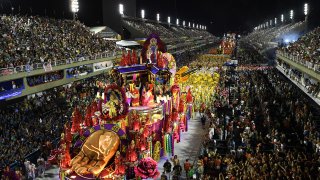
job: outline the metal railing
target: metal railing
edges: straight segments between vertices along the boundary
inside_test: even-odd
[[[30,72],[38,69],[42,69],[44,68],[44,64],[50,64],[50,66],[54,67],[64,65],[80,62],[84,61],[88,61],[93,60],[105,58],[117,56],[117,55],[121,54],[121,51],[117,50],[115,50],[111,52],[109,51],[101,53],[91,56],[84,56],[62,60],[58,60],[40,63],[28,64],[14,67],[0,68],[0,76],[4,76],[18,73],[25,72]]]
[[[277,54],[278,54],[291,60],[292,61],[297,63],[317,73],[320,73],[320,64],[313,63],[309,61],[304,60],[302,56],[296,55],[291,54],[286,52],[280,51],[278,49]]]

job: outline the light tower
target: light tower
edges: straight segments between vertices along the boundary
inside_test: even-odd
[[[176,24],[178,27],[179,23],[179,19],[176,19]]]
[[[294,19],[294,11],[292,10],[290,10],[290,18],[292,22]]]
[[[77,12],[79,11],[79,4],[78,0],[71,0],[71,10],[73,14],[73,20],[75,20],[77,16]]]
[[[170,25],[171,21],[171,19],[169,15],[167,20],[169,25]]]
[[[143,8],[141,11],[141,18],[144,19],[145,19],[145,10]]]
[[[305,3],[304,6],[304,11],[305,19],[307,22],[309,11],[309,7],[308,3]]]
[[[124,8],[123,4],[119,4],[119,13],[122,17],[124,14]]]
[[[160,21],[160,14],[158,12],[156,17],[158,22]]]
[[[306,2],[304,5],[304,9],[305,21],[305,30],[307,33],[308,29],[308,18],[309,10],[309,6]]]

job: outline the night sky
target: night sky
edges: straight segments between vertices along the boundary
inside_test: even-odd
[[[241,33],[250,32],[255,26],[272,19],[272,21],[277,16],[280,23],[280,15],[283,13],[288,20],[290,8],[295,11],[295,20],[303,20],[303,6],[305,2],[308,2],[311,9],[310,16],[311,22],[314,26],[319,25],[320,13],[320,0],[311,0],[307,1],[295,0],[222,0],[219,1],[215,0],[137,0],[137,16],[140,17],[140,10],[145,8],[146,14],[146,18],[155,20],[156,15],[159,11],[162,21],[166,21],[169,14],[174,22],[177,16],[182,24],[182,20],[184,20],[206,25],[211,33],[216,35],[220,35],[226,32],[232,32]],[[11,7],[14,7],[13,14],[22,14],[47,16],[61,18],[73,18],[69,8],[69,0],[0,0],[0,13],[9,13],[12,11]],[[80,7],[79,16],[79,20],[90,26],[102,25],[102,17],[101,0],[79,0]]]

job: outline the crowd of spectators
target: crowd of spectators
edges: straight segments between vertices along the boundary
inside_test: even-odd
[[[53,19],[35,16],[10,16],[2,15],[0,18],[0,68],[15,67],[23,65],[47,62],[52,61],[70,59],[87,56],[91,56],[108,51],[113,51],[115,48],[115,42],[105,40],[97,36],[90,32],[89,28],[78,21]]]
[[[290,42],[288,46],[286,46],[279,48],[279,52],[281,52],[286,56],[295,61],[317,72],[320,72],[320,27],[319,27],[301,37],[295,42],[291,43]]]
[[[85,66],[81,66],[68,69],[67,69],[66,73],[67,71],[67,76],[68,78],[72,77],[76,77],[82,74],[87,74],[93,72],[93,69],[91,65],[91,67],[89,66],[83,65]]]
[[[64,124],[69,121],[70,123],[71,111],[75,105],[83,104],[93,98],[94,98],[98,90],[96,83],[97,80],[106,82],[110,79],[108,75],[102,75],[85,80],[78,81],[71,84],[59,87],[26,97],[22,102],[17,103],[0,108],[0,179],[4,179],[7,177],[2,177],[6,167],[15,167],[15,169],[22,173],[23,176],[27,176],[24,161],[29,160],[26,156],[36,151],[40,151],[40,155],[46,160],[55,142],[62,132]],[[81,101],[85,101],[82,103],[78,103]],[[31,162],[35,164],[37,162]]]
[[[61,69],[60,71],[57,71],[44,74],[38,75],[27,77],[27,82],[29,86],[33,86],[40,85],[45,83],[54,81],[58,80],[63,79],[64,75],[64,73]]]
[[[227,88],[226,82],[232,81],[236,86],[236,99],[228,103],[221,103],[229,98],[225,96],[218,95],[216,100],[214,109],[216,116],[211,116],[211,112],[206,114],[210,122],[210,127],[201,151],[201,155],[196,163],[195,171],[198,177],[204,179],[211,179],[215,178],[222,179],[313,179],[320,176],[320,138],[316,120],[319,116],[319,110],[312,106],[298,88],[297,88],[276,70],[272,69],[267,70],[249,71],[243,71],[236,75],[222,77],[221,88]]]
[[[292,68],[287,64],[281,61],[278,62],[279,65],[283,70],[286,75],[292,80],[298,84],[302,85],[302,87],[304,87],[308,93],[314,97],[319,99],[320,91],[320,83],[316,81],[312,78],[305,77],[299,70]]]
[[[158,34],[161,38],[165,39],[169,39],[170,42],[172,38],[174,38],[179,39],[184,37],[189,38],[198,38],[203,37],[210,38],[214,38],[214,36],[208,32],[204,30],[193,29],[185,28],[181,26],[170,26],[159,23],[156,23],[148,21],[144,21],[132,19],[126,19],[123,21],[135,29],[141,32],[146,36],[148,36],[153,33],[154,33]]]
[[[268,27],[257,30],[254,31],[243,38],[242,37],[242,41],[246,41],[252,44],[257,48],[260,49],[264,48],[269,45],[267,44],[270,42],[276,42],[281,41],[284,39],[285,35],[287,35],[293,32],[297,34],[302,33],[300,32],[304,30],[303,28],[305,24],[304,22],[299,22],[295,23],[291,23],[283,25],[273,26]]]

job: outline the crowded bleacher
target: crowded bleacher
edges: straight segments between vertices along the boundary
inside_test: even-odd
[[[296,42],[290,43],[286,46],[282,47],[278,50],[279,53],[287,57],[288,57],[294,61],[299,63],[310,69],[311,69],[317,72],[320,72],[320,51],[319,47],[320,43],[320,27],[319,27],[299,38]]]
[[[26,65],[32,65],[37,63],[61,61],[66,61],[67,59],[71,59],[87,57],[94,57],[95,55],[107,52],[111,52],[115,50],[115,45],[114,41],[107,41],[91,33],[87,27],[78,21],[52,19],[35,16],[9,16],[3,15],[0,19],[0,43],[1,48],[0,57],[0,68],[8,68]]]

